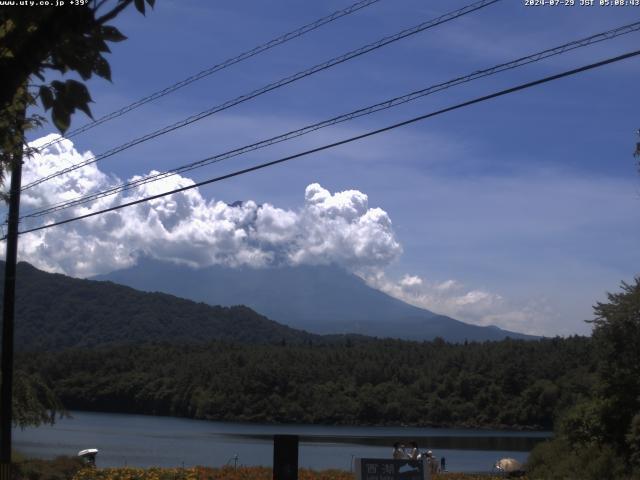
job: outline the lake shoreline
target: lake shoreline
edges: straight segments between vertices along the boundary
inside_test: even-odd
[[[467,423],[446,423],[442,424],[422,423],[404,423],[400,424],[392,423],[350,423],[346,422],[328,423],[316,423],[310,424],[304,423],[268,421],[253,421],[249,419],[232,419],[234,420],[191,416],[167,415],[153,413],[133,411],[115,410],[98,410],[92,409],[74,408],[73,411],[89,413],[133,415],[138,415],[159,418],[170,418],[203,421],[218,423],[253,425],[267,425],[284,427],[294,425],[298,426],[319,427],[364,427],[413,428],[444,429],[477,430],[491,432],[514,432],[523,433],[528,432],[535,433],[550,432],[540,426],[518,426],[499,424],[490,424],[478,425]]]
[[[446,457],[449,470],[460,472],[489,471],[499,458],[511,457],[525,463],[530,451],[539,443],[550,437],[550,432],[528,432],[396,427],[277,425],[219,422],[159,416],[71,411],[72,418],[60,419],[55,425],[14,431],[14,447],[25,455],[33,458],[52,459],[60,455],[74,455],[81,450],[94,447],[99,450],[98,465],[102,467],[121,467],[126,466],[149,467],[154,466],[165,467],[206,465],[217,466],[233,463],[237,455],[239,466],[270,466],[273,460],[273,436],[280,434],[296,435],[300,438],[299,467],[317,470],[332,469],[350,470],[352,458],[386,458],[390,456],[393,443],[416,441],[422,450],[432,450],[437,457]]]

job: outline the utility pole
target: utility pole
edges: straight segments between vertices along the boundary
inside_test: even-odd
[[[299,436],[295,435],[274,435],[273,474],[273,480],[298,480],[298,462]]]
[[[3,308],[2,343],[2,353],[0,369],[1,374],[0,401],[0,480],[11,480],[12,420],[12,402],[14,342],[14,328],[15,294],[19,215],[23,153],[25,106],[17,116],[17,122],[16,129],[18,140],[12,155],[10,195],[9,204],[7,242],[6,248]]]

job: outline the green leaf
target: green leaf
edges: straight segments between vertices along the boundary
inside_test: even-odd
[[[100,52],[107,53],[111,53],[111,50],[103,39],[99,38],[100,39],[96,39],[97,49]]]
[[[84,103],[86,104],[77,105],[77,108],[83,112],[89,117],[93,120],[93,116],[88,104]]]
[[[92,77],[91,76],[91,72],[92,70],[89,62],[85,62],[79,61],[80,62],[73,64],[75,65],[70,65],[73,70],[76,70],[83,80],[87,80]]]
[[[96,58],[93,68],[94,72],[101,77],[111,81],[111,71],[109,63],[101,56]]]
[[[107,41],[114,42],[119,42],[123,41],[128,38],[120,32],[116,27],[106,25],[101,27],[101,34],[103,39]]]
[[[80,82],[73,80],[67,80],[65,85],[66,89],[66,93],[74,99],[76,104],[82,103],[86,104],[92,101],[92,99],[86,86]]]
[[[52,118],[54,125],[58,128],[60,132],[64,134],[70,125],[70,112],[66,109],[59,103],[56,103],[53,107],[52,114]]]
[[[39,90],[39,93],[43,107],[47,111],[53,107],[54,101],[54,97],[52,92],[48,86],[42,85]]]
[[[60,97],[64,96],[66,91],[66,87],[64,83],[56,80],[51,82],[51,88],[53,88],[56,97]]]
[[[145,13],[145,4],[144,0],[134,0],[135,7],[138,11],[144,15]]]
[[[93,117],[88,105],[92,100],[88,90],[84,84],[74,80],[66,80],[66,90],[67,104],[74,108],[78,108],[91,118]]]

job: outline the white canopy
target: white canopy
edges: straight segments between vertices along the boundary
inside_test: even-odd
[[[97,454],[99,450],[97,449],[87,449],[79,451],[77,455],[81,457],[91,456],[95,456]]]

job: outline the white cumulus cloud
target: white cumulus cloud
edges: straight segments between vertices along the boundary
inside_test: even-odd
[[[295,210],[279,208],[267,203],[259,205],[251,200],[230,204],[204,198],[196,188],[58,227],[43,230],[22,236],[20,240],[20,258],[42,269],[84,277],[130,266],[142,255],[201,267],[216,264],[259,267],[271,265],[325,264],[336,263],[352,270],[385,266],[401,254],[402,249],[395,237],[390,219],[386,212],[378,208],[370,208],[367,195],[356,190],[332,193],[317,183],[306,187],[303,206]],[[100,171],[95,163],[61,176],[25,191],[22,198],[22,213],[112,187],[121,182],[118,178]],[[85,205],[47,215],[43,222],[50,223],[193,184],[191,179],[176,175]],[[91,152],[79,153],[69,139],[42,149],[24,163],[24,184],[91,157]],[[58,137],[53,134],[31,143],[37,148]],[[23,229],[42,224],[43,220],[26,220],[22,224]]]
[[[250,199],[229,205],[225,202],[206,199],[196,188],[90,218],[20,236],[19,258],[45,270],[80,277],[86,277],[132,266],[141,255],[197,267],[213,265],[262,267],[280,265],[300,265],[337,264],[359,275],[371,286],[408,303],[475,324],[495,325],[517,331],[533,333],[540,331],[541,318],[551,318],[543,303],[516,308],[500,295],[482,290],[465,288],[459,281],[429,282],[416,275],[405,275],[398,281],[389,280],[384,271],[385,267],[401,255],[402,249],[395,236],[390,218],[384,210],[370,206],[368,195],[355,189],[332,193],[316,182],[306,187],[300,208],[284,209],[268,203],[259,204]],[[23,192],[22,214],[51,205],[104,190],[122,183],[121,179],[101,171],[95,163],[50,180]],[[81,215],[194,184],[190,178],[175,175],[84,205],[78,206],[37,219],[25,219],[20,226],[24,229]],[[31,143],[40,151],[25,161],[23,180],[25,184],[92,157],[92,152],[79,152],[68,138],[48,147],[41,147],[59,136],[52,134]]]
[[[515,305],[500,295],[487,291],[467,288],[457,280],[449,280],[439,283],[431,283],[416,275],[405,275],[398,281],[391,280],[381,269],[358,273],[370,286],[415,306],[452,317],[472,324],[486,326],[492,325],[518,332],[534,334],[540,334],[541,326],[554,320],[555,316],[545,301],[531,301],[525,305]]]

